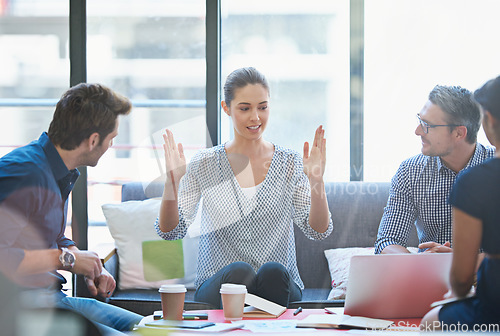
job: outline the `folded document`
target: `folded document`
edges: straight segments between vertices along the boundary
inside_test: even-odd
[[[353,328],[360,329],[377,330],[389,328],[393,323],[393,321],[378,319],[346,315],[322,314],[312,314],[297,322],[297,327],[308,328],[324,328],[347,329]]]

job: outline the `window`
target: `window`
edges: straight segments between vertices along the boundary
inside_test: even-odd
[[[389,181],[396,171],[402,160],[420,153],[420,140],[414,133],[417,124],[415,117],[427,100],[428,94],[436,84],[445,85],[459,85],[473,91],[498,74],[498,60],[500,56],[500,49],[496,41],[497,21],[496,14],[500,9],[500,2],[488,0],[466,1],[447,0],[425,1],[399,0],[365,0],[365,21],[364,132],[364,165],[365,181]],[[481,129],[478,135],[480,144],[490,145]]]
[[[328,156],[325,180],[349,180],[349,1],[298,1],[292,2],[285,0],[264,1],[224,0],[221,3],[222,12],[221,39],[222,86],[228,74],[239,67],[253,66],[263,73],[269,81],[271,95],[270,104],[270,120],[264,137],[272,142],[295,150],[302,154],[304,141],[312,142],[316,128],[322,124],[326,130]],[[221,131],[223,143],[233,137],[229,118],[223,113],[221,118],[222,124]]]
[[[4,155],[16,147],[24,145],[33,140],[38,138],[42,132],[47,130],[55,105],[61,94],[68,87],[69,71],[68,44],[68,0],[35,1],[19,0],[4,2],[0,6],[0,116],[2,122],[0,126],[0,155]]]
[[[161,178],[164,171],[162,135],[166,127],[172,129],[177,142],[182,142],[188,159],[198,150],[206,147],[205,90],[206,73],[205,68],[205,0],[128,1],[125,6],[122,1],[111,1],[87,0],[87,62],[88,82],[99,82],[105,84],[130,98],[134,106],[132,113],[120,120],[119,133],[112,148],[103,156],[96,167],[88,168],[89,238],[89,248],[112,242],[107,229],[101,208],[101,204],[121,202],[121,185],[129,181],[140,181],[146,184]]]

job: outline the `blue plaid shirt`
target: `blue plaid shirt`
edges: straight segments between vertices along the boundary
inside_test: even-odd
[[[491,147],[485,147],[478,143],[474,153],[466,166],[457,174],[442,163],[440,157],[431,157],[420,154],[403,161],[392,181],[388,201],[382,217],[375,246],[375,253],[380,253],[388,245],[400,245],[406,247],[411,226],[415,223],[418,235],[419,243],[432,241],[442,244],[447,241],[452,242],[452,208],[448,201],[449,194],[457,176],[468,168],[479,164],[486,159],[494,156],[495,148]]]

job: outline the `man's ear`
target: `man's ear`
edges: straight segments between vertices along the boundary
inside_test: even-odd
[[[457,138],[460,139],[465,139],[467,135],[467,127],[465,126],[458,126],[454,129],[456,130]]]
[[[88,146],[89,151],[91,151],[96,147],[99,145],[100,137],[99,138],[99,133],[95,132],[96,133],[92,133],[87,140]]]

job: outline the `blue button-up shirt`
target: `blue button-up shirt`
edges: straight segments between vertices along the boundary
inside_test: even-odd
[[[46,133],[43,133],[38,140],[27,145],[16,149],[0,158],[0,268],[7,273],[11,273],[16,270],[23,259],[25,250],[51,249],[76,245],[64,235],[66,224],[68,197],[79,175],[78,169],[68,170],[62,159]],[[55,280],[65,283],[64,278],[55,272],[24,277],[16,280],[20,285],[28,287],[42,287],[53,286]]]
[[[442,163],[440,158],[427,156],[420,154],[404,161],[400,166],[395,176],[393,177],[388,200],[379,228],[378,235],[375,245],[375,253],[380,253],[387,245],[400,245],[406,247],[411,226],[416,225],[419,243],[432,241],[442,244],[448,241],[452,242],[452,208],[448,201],[449,194],[457,176],[468,168],[480,164],[486,159],[494,156],[495,148],[491,147],[487,148],[478,143],[474,153],[466,166],[457,174]]]

